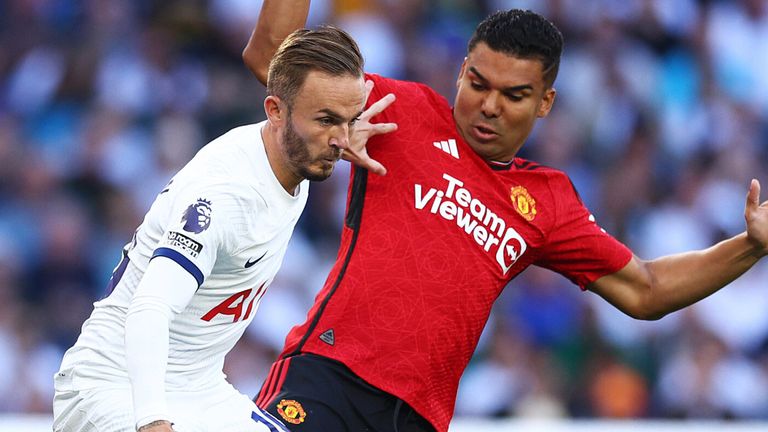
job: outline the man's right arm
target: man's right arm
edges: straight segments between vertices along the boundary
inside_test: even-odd
[[[246,65],[262,84],[266,85],[269,65],[271,59],[284,39],[294,31],[305,26],[308,15],[310,0],[264,0],[257,23],[242,54],[243,59]]]
[[[646,261],[633,257],[624,268],[615,273],[604,276],[591,284],[588,288],[628,315],[642,319],[658,319],[669,313],[686,307],[714,293],[737,278],[768,254],[768,201],[760,203],[760,184],[754,179],[750,185],[745,208],[746,231],[704,250],[681,253]]]
[[[163,256],[158,256],[151,260],[144,275],[138,285],[126,317],[125,342],[127,371],[132,385],[134,420],[139,431],[144,432],[163,432],[172,431],[165,393],[165,377],[169,347],[169,325],[175,315],[181,312],[189,303],[198,287],[196,279],[176,262]]]

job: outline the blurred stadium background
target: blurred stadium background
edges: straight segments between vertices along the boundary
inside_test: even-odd
[[[16,420],[45,423],[51,411],[52,375],[104,287],[123,246],[168,178],[208,141],[235,126],[261,120],[264,89],[244,68],[239,56],[257,16],[261,0],[0,0],[0,411],[0,430],[22,430]],[[743,230],[743,204],[750,177],[759,178],[768,194],[768,0],[315,0],[309,23],[335,23],[351,32],[362,46],[370,72],[429,83],[452,101],[456,75],[474,25],[492,10],[514,7],[530,8],[546,15],[564,31],[566,45],[554,111],[537,128],[522,156],[566,170],[602,226],[647,258],[709,245]],[[715,421],[721,430],[746,425],[768,429],[768,385],[768,262],[763,262],[727,289],[689,309],[652,323],[628,319],[592,294],[581,292],[559,275],[533,268],[514,281],[500,298],[476,354],[462,382],[456,411],[458,430],[483,430],[484,421],[497,418],[595,420],[637,419]],[[290,325],[301,322],[335,255],[344,206],[348,166],[343,163],[329,181],[315,185],[278,280],[272,285],[248,333],[226,360],[230,380],[245,393],[255,394]]]

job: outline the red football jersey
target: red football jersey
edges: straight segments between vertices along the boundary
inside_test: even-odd
[[[306,351],[338,360],[370,384],[404,400],[442,432],[447,430],[453,412],[459,379],[471,357],[494,302],[507,283],[531,264],[555,270],[582,287],[602,276],[619,270],[630,261],[632,252],[597,226],[564,173],[520,158],[504,170],[493,169],[464,142],[457,131],[449,102],[425,85],[368,75],[375,83],[372,102],[391,92],[398,97],[374,122],[396,122],[398,131],[369,140],[368,153],[389,169],[384,177],[353,168],[342,240],[337,260],[305,323],[291,329],[282,356]]]

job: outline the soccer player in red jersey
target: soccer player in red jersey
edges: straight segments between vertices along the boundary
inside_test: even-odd
[[[560,31],[546,19],[530,11],[512,10],[493,14],[479,24],[471,40],[457,80],[457,95],[453,106],[428,86],[368,74],[366,78],[375,84],[369,103],[392,92],[397,100],[373,120],[398,124],[397,132],[371,138],[365,153],[348,152],[348,157],[371,157],[370,169],[353,168],[341,244],[337,260],[304,323],[291,329],[285,346],[256,399],[257,404],[283,419],[291,430],[362,431],[446,431],[452,416],[459,379],[475,348],[494,302],[507,283],[531,264],[561,273],[583,289],[596,293],[628,315],[640,319],[653,320],[703,299],[738,277],[768,253],[768,203],[759,203],[760,185],[753,179],[748,191],[745,211],[746,231],[707,249],[647,260],[640,259],[597,225],[563,172],[516,157],[538,118],[547,116],[556,98],[555,82],[563,43]],[[247,65],[263,83],[266,79],[265,66],[280,40],[307,20],[308,0],[267,0],[243,56]]]

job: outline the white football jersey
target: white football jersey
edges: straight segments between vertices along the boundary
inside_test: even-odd
[[[166,376],[166,390],[192,391],[208,387],[213,381],[225,379],[222,371],[225,355],[234,346],[255,314],[261,298],[278,271],[292,233],[307,200],[309,181],[302,181],[294,196],[285,191],[275,176],[267,158],[261,134],[264,122],[233,129],[205,146],[170,182],[159,194],[124,252],[124,257],[114,272],[109,285],[112,293],[94,304],[94,310],[84,325],[77,343],[65,354],[61,369],[73,368],[73,386],[81,389],[100,385],[128,383],[125,358],[124,331],[127,311],[136,288],[153,256],[163,256],[174,260],[197,279],[199,287],[185,310],[174,318],[169,327],[169,353]]]

